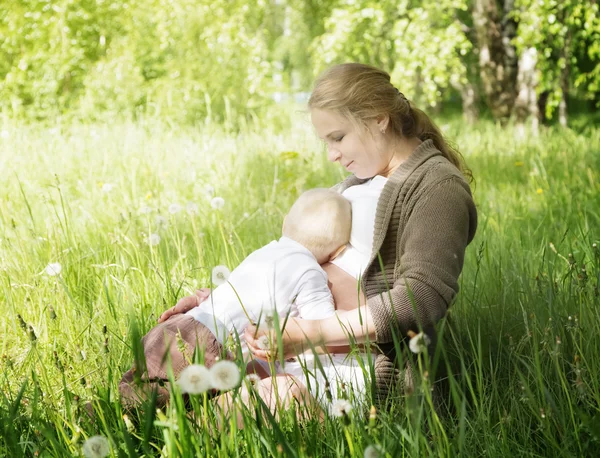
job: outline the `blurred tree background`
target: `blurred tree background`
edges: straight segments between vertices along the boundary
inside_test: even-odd
[[[394,84],[421,107],[436,111],[457,106],[471,122],[484,115],[503,122],[531,123],[533,128],[552,119],[566,126],[571,105],[594,111],[600,102],[600,16],[598,0],[153,0],[3,0],[0,9],[0,111],[11,117],[52,120],[57,116],[72,116],[86,120],[99,120],[109,116],[159,116],[174,122],[235,124],[257,118],[277,102],[305,100],[315,75],[331,64],[354,60],[382,67],[391,73]]]

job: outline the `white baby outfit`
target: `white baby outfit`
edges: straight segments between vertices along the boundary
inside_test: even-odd
[[[242,338],[243,331],[249,323],[246,313],[256,323],[261,315],[261,323],[265,323],[265,316],[276,314],[281,317],[287,316],[305,319],[322,319],[334,314],[333,298],[328,287],[327,276],[312,253],[302,245],[287,237],[282,237],[251,253],[238,267],[231,272],[227,282],[214,289],[207,300],[186,313],[210,329],[220,343],[224,343],[231,334],[239,333],[244,352],[247,349]]]

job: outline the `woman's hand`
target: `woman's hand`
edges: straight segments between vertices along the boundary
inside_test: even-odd
[[[283,358],[287,359],[311,348],[307,345],[307,341],[311,341],[315,347],[319,344],[315,341],[316,333],[320,320],[305,320],[294,318],[288,318],[285,329],[281,332]],[[249,325],[244,332],[244,337],[247,344],[248,348],[255,358],[267,361],[273,361],[277,359],[279,355],[277,332],[273,329],[268,329],[264,327],[258,328],[253,325]]]
[[[196,291],[195,295],[187,296],[179,300],[175,306],[165,311],[158,319],[158,323],[161,323],[167,320],[172,316],[179,314],[185,313],[190,310],[199,305],[209,297],[212,289],[207,288],[203,288]]]

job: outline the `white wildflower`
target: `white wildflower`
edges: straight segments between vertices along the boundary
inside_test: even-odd
[[[364,458],[378,458],[384,456],[383,452],[380,446],[376,445],[370,445],[365,448],[364,453]]]
[[[212,388],[210,371],[203,365],[198,364],[194,364],[185,368],[181,373],[177,382],[183,393],[196,394],[201,394]]]
[[[189,214],[196,215],[199,213],[199,209],[197,204],[192,202],[190,202],[186,204],[186,209]]]
[[[243,218],[245,219],[249,218],[250,214],[248,212],[244,212],[243,214]]]
[[[153,233],[154,234],[150,234],[147,240],[147,243],[152,246],[156,246],[160,243],[161,239],[160,235]]]
[[[148,214],[152,212],[153,211],[152,207],[151,207],[147,205],[143,205],[139,210],[139,213],[142,214]]]
[[[409,343],[409,347],[412,352],[416,354],[423,352],[431,342],[431,340],[427,334],[422,332],[415,335],[410,339]]]
[[[215,188],[211,185],[206,185],[205,190],[206,194],[208,198],[212,198],[215,194]]]
[[[261,379],[256,373],[252,373],[247,375],[246,375],[245,379],[248,385],[252,387],[255,387],[260,383]]]
[[[114,185],[111,183],[104,183],[101,188],[102,192],[107,193],[111,192],[114,188]]]
[[[220,265],[213,268],[212,273],[212,281],[214,285],[218,286],[226,283],[231,273],[227,267],[223,265]]]
[[[239,384],[241,376],[239,368],[234,362],[227,360],[223,360],[215,363],[210,370],[211,381],[214,388],[223,391],[227,391],[233,389]]]
[[[45,272],[46,274],[51,276],[55,276],[60,274],[62,270],[62,267],[60,263],[50,263],[45,267]]]
[[[110,451],[110,445],[108,440],[106,437],[97,435],[98,436],[93,436],[86,440],[83,445],[82,450],[83,453],[86,458],[103,458],[109,455]]]
[[[167,219],[164,217],[160,215],[157,215],[155,219],[156,226],[163,227],[167,225]]]
[[[221,197],[213,197],[211,201],[211,207],[216,210],[219,210],[223,208],[225,203],[224,199]]]
[[[332,415],[336,417],[342,417],[348,415],[352,408],[352,404],[348,400],[342,399],[338,399],[333,403],[332,408]]]
[[[175,204],[171,204],[168,208],[168,212],[171,214],[175,214],[178,213],[182,210],[182,206],[178,204],[174,203]]]

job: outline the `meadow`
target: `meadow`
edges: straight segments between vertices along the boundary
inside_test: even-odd
[[[422,359],[418,388],[413,396],[395,395],[387,409],[355,408],[344,418],[301,419],[291,411],[281,412],[280,420],[242,405],[246,428],[239,432],[225,417],[223,432],[215,428],[219,410],[203,396],[192,399],[193,415],[186,414],[180,393],[168,409],[124,414],[116,390],[121,374],[132,364],[134,341],[154,324],[161,312],[198,287],[209,286],[212,267],[223,264],[233,268],[253,250],[278,237],[283,216],[299,192],[312,187],[333,185],[345,176],[342,170],[328,161],[305,116],[293,118],[294,129],[273,129],[269,124],[248,126],[233,134],[215,126],[184,127],[153,119],[107,123],[21,124],[10,119],[0,120],[0,456],[81,457],[83,442],[96,434],[108,438],[111,456],[470,456],[595,456],[600,445],[600,128],[589,126],[576,131],[548,126],[537,136],[483,121],[471,127],[454,118],[441,123],[445,133],[458,144],[476,180],[473,189],[479,213],[479,229],[467,252],[459,296],[440,325],[442,342],[431,364]],[[430,392],[435,373],[444,401],[434,410]],[[92,400],[98,414],[93,422],[85,415],[85,403]],[[210,205],[215,196],[224,199],[222,209]]]

